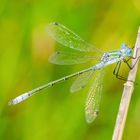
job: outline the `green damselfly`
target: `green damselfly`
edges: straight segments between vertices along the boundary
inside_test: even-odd
[[[103,72],[103,68],[107,66],[108,65],[118,62],[118,63],[122,61],[127,57],[132,57],[132,49],[129,48],[126,44],[122,44],[120,49],[113,51],[103,53],[98,49],[92,45],[91,45],[86,42],[73,32],[60,23],[55,22],[48,25],[47,30],[48,34],[54,39],[66,47],[70,48],[76,52],[59,51],[55,52],[51,57],[50,55],[49,61],[55,64],[63,65],[67,65],[85,63],[91,60],[97,60],[98,62],[94,65],[88,68],[75,73],[64,77],[46,84],[45,84],[23,94],[15,98],[9,102],[9,105],[14,105],[19,103],[33,95],[38,92],[44,89],[52,86],[58,83],[77,76],[77,78],[72,85],[70,89],[71,92],[74,92],[80,90],[84,87],[85,87],[88,82],[88,81],[92,79],[93,83],[89,91],[85,106],[85,114],[87,122],[90,123],[95,119],[98,114],[99,110],[99,105],[101,97],[102,85]],[[97,70],[98,70],[98,72],[95,77],[92,75],[94,75]],[[91,54],[90,52],[92,52],[92,56]],[[93,76],[94,80],[92,78]]]

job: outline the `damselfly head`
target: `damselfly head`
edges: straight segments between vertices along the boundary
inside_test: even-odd
[[[121,45],[121,51],[124,55],[128,56],[132,56],[132,49],[128,47],[128,45],[124,43]]]

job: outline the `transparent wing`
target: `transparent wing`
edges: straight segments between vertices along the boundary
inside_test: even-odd
[[[73,83],[70,89],[70,90],[72,93],[80,90],[86,86],[86,85],[89,81],[93,75],[95,71],[91,71],[93,70],[86,72],[77,77],[75,81]]]
[[[50,24],[47,27],[47,31],[50,36],[54,39],[60,43],[65,46],[79,51],[86,52],[92,52],[90,51],[95,52],[101,54],[102,54],[100,50],[99,50],[95,47],[91,45],[86,42],[73,32],[67,28],[63,25],[57,22],[54,22]]]
[[[91,61],[96,61],[96,62],[100,60],[100,57],[96,57],[89,55],[88,55],[84,53],[68,52],[60,51],[56,51],[58,52],[54,52],[49,58],[49,61],[52,63],[62,65],[66,65],[79,64],[87,62],[93,60]]]
[[[92,123],[95,119],[97,116],[99,112],[99,106],[101,98],[102,86],[103,72],[100,71],[96,76],[92,85],[89,91],[89,93],[86,101],[85,110],[85,114],[86,120],[88,123]]]

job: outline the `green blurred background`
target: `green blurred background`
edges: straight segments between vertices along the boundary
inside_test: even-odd
[[[69,89],[73,80],[68,81],[57,85],[51,88],[45,90],[16,106],[8,106],[7,103],[10,99],[15,97],[22,93],[32,89],[40,85],[77,71],[89,65],[60,66],[48,63],[48,56],[55,50],[55,47],[60,45],[50,38],[45,31],[47,24],[54,21],[57,21],[63,24],[75,32],[87,41],[95,45],[103,51],[118,49],[121,43],[125,42],[132,47],[135,43],[138,28],[140,24],[140,4],[139,0],[88,0],[39,0],[25,0],[21,1],[15,0],[1,0],[0,4],[0,83],[0,140],[67,140],[110,140],[112,136],[122,92],[124,82],[117,79],[111,74],[115,65],[109,66],[106,70],[103,86],[103,91],[100,109],[100,113],[96,120],[90,125],[86,123],[84,113],[85,102],[89,86],[75,94],[70,94]],[[139,120],[140,110],[139,85],[137,85],[134,92],[131,103],[127,120],[123,140],[136,140],[140,139],[140,118]],[[126,67],[123,67],[123,73],[127,76],[128,71]],[[137,75],[137,81],[139,84],[140,81],[139,75]]]

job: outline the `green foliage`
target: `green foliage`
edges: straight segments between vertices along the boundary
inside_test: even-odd
[[[29,140],[33,139],[50,140],[106,140],[111,139],[121,96],[123,88],[123,82],[116,79],[111,75],[114,66],[110,66],[107,68],[106,75],[104,79],[104,84],[100,109],[100,113],[96,120],[90,125],[86,123],[84,113],[84,108],[86,97],[89,87],[88,87],[76,94],[70,94],[69,89],[73,80],[65,82],[43,91],[39,94],[18,105],[10,107],[7,104],[10,99],[22,93],[38,86],[66,75],[79,70],[83,68],[83,65],[73,66],[57,66],[49,63],[48,58],[58,44],[48,36],[45,30],[47,24],[54,21],[58,21],[74,31],[84,39],[87,41],[92,43],[103,51],[107,51],[119,48],[121,43],[125,42],[132,47],[134,45],[137,33],[137,30],[140,24],[140,6],[138,0],[126,0],[122,1],[108,0],[104,1],[98,0],[71,0],[67,1],[63,0],[43,0],[37,1],[25,0],[21,1],[11,0],[0,0],[0,7],[0,73],[0,123],[0,140]],[[140,104],[139,93],[139,86],[137,86],[133,96],[124,135],[124,139],[127,140],[138,139],[140,126],[139,112]],[[123,71],[126,73],[127,71],[124,67]],[[84,67],[89,66],[86,63]],[[139,76],[137,80],[139,83]]]

